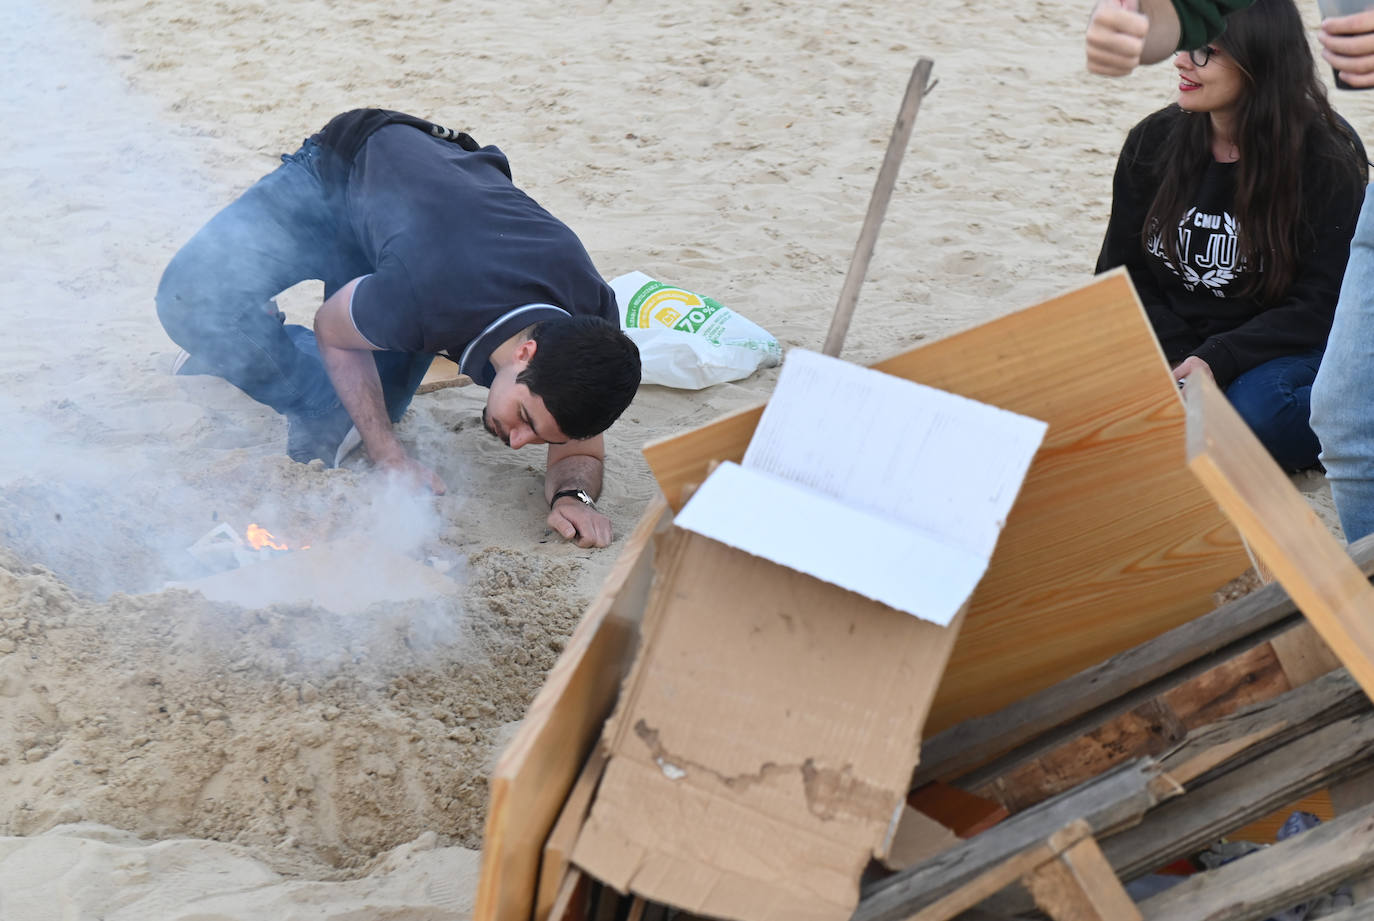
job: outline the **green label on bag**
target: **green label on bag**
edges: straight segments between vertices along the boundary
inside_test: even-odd
[[[710,298],[657,282],[649,282],[642,286],[631,299],[626,309],[625,324],[627,328],[647,329],[656,325],[691,333],[702,332],[710,339],[709,330],[703,332],[702,327],[714,314],[724,309],[720,303]]]

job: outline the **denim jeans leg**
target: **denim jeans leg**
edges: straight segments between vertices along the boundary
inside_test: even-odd
[[[1332,327],[1323,359],[1312,390],[1311,426],[1320,440],[1322,460],[1346,539],[1351,542],[1374,532],[1374,184],[1367,188],[1365,201],[1355,232]]]
[[[389,418],[393,424],[399,422],[409,405],[433,359],[432,354],[388,351],[373,352],[375,363],[382,386],[384,401]],[[299,351],[318,358],[319,353],[313,330],[288,324],[284,329]]]
[[[387,352],[377,352],[375,357],[383,388],[384,398],[388,415],[393,424],[399,422],[408,407],[433,360],[433,355],[421,353]]]
[[[158,316],[170,338],[213,372],[234,384],[251,397],[284,414],[323,412],[335,402],[334,390],[318,357],[299,350],[267,307],[273,296],[301,281],[326,277],[337,248],[337,229],[313,164],[319,149],[309,142],[211,219],[174,257],[164,273],[157,294]]]
[[[1311,386],[1321,360],[1322,350],[1316,349],[1305,353],[1273,359],[1246,372],[1235,379],[1226,390],[1228,399],[1279,465],[1290,471],[1315,466],[1319,449],[1317,438],[1309,426]]]

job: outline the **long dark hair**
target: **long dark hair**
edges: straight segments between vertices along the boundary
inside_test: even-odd
[[[1343,171],[1363,185],[1367,165],[1350,128],[1333,112],[1318,74],[1294,0],[1257,0],[1251,7],[1229,16],[1224,34],[1215,42],[1239,67],[1246,84],[1236,108],[1235,142],[1241,154],[1235,171],[1234,210],[1238,228],[1237,254],[1249,265],[1240,291],[1269,307],[1280,299],[1295,279],[1300,252],[1313,245],[1313,228],[1302,225],[1302,204],[1306,196],[1327,193],[1319,177],[1305,184],[1305,168],[1318,161],[1338,175]],[[1141,242],[1159,232],[1169,260],[1179,264],[1177,229],[1213,156],[1211,122],[1206,114],[1180,112],[1159,155],[1158,190],[1145,219]]]

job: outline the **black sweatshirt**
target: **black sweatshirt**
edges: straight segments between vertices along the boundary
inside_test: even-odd
[[[1238,295],[1246,272],[1255,270],[1237,254],[1235,216],[1231,213],[1236,165],[1210,161],[1193,202],[1177,229],[1182,267],[1175,268],[1167,260],[1157,234],[1146,252],[1141,242],[1144,219],[1160,181],[1158,172],[1166,137],[1177,118],[1195,117],[1173,105],[1149,116],[1131,130],[1122,149],[1114,177],[1112,210],[1096,269],[1099,273],[1120,265],[1126,266],[1169,363],[1174,366],[1192,354],[1206,361],[1222,388],[1241,374],[1271,359],[1323,347],[1331,326],[1356,220],[1363,200],[1363,186],[1309,151],[1304,167],[1302,220],[1311,228],[1298,255],[1299,264],[1292,285],[1279,301],[1265,310],[1255,298]]]

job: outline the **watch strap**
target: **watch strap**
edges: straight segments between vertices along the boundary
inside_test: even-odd
[[[560,498],[567,497],[577,498],[576,499],[592,509],[596,508],[594,500],[591,497],[585,490],[578,488],[574,489],[566,489],[556,492],[550,500],[550,509]]]

